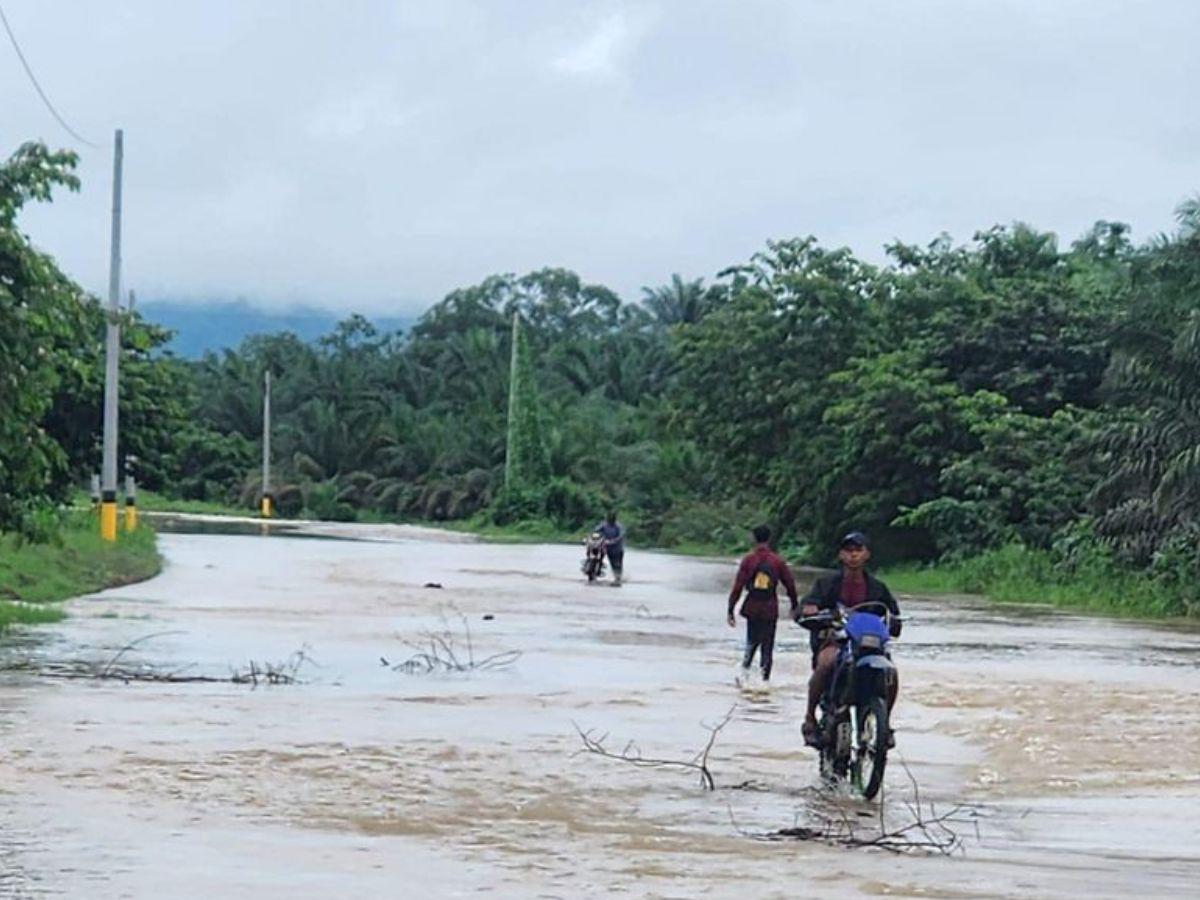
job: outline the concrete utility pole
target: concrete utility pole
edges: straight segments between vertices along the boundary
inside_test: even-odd
[[[517,395],[517,374],[518,360],[517,356],[519,325],[519,315],[514,310],[512,326],[512,339],[510,367],[510,387],[507,422],[505,474],[505,483],[511,485],[512,481],[514,460],[514,448],[515,406]]]
[[[136,477],[134,473],[137,461],[136,456],[130,454],[125,456],[125,511],[124,522],[126,531],[131,532],[136,530],[138,523],[138,514],[136,502]],[[135,293],[131,288],[128,293],[128,299],[127,312],[132,316],[136,300]]]
[[[118,363],[120,348],[119,313],[120,275],[121,199],[123,150],[123,133],[119,128],[115,133],[111,246],[108,315],[106,342],[105,387],[103,421],[103,454],[100,527],[102,539],[115,542],[117,535],[117,500],[118,384]]]
[[[262,518],[271,518],[273,514],[273,500],[270,484],[270,421],[271,411],[270,406],[271,372],[267,370],[264,377],[263,434],[262,478],[261,514]]]
[[[136,504],[136,482],[134,471],[137,462],[137,458],[131,454],[125,457],[125,529],[128,533],[136,530],[138,522],[138,516]]]

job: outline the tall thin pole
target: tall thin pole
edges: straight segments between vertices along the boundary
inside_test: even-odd
[[[507,422],[505,473],[505,483],[511,486],[513,476],[515,443],[514,439],[515,431],[515,417],[517,397],[517,389],[519,322],[519,315],[515,310],[513,315],[510,368],[510,385]]]
[[[261,514],[263,518],[270,518],[273,514],[270,475],[270,459],[271,373],[269,369],[265,372],[264,381],[263,426],[262,481]]]
[[[103,422],[103,450],[101,508],[101,537],[109,541],[115,541],[117,530],[117,509],[116,504],[117,482],[118,412],[118,364],[120,348],[120,334],[119,327],[121,208],[123,147],[123,132],[118,128],[115,133],[114,153],[112,219],[109,290],[106,342],[105,383]]]

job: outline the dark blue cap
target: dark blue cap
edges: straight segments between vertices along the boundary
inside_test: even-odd
[[[865,547],[869,546],[865,534],[859,531],[851,531],[844,535],[839,542],[839,549],[846,547],[848,545],[855,545]]]

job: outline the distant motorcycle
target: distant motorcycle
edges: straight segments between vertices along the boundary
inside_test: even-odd
[[[833,676],[819,706],[818,733],[820,737],[820,773],[828,780],[846,779],[869,800],[877,794],[882,784],[889,749],[888,686],[896,676],[896,668],[889,654],[891,613],[882,602],[861,603],[852,610],[821,611],[817,615],[796,619],[801,626],[835,640],[839,649]]]
[[[604,573],[606,542],[605,538],[598,532],[593,532],[584,540],[585,556],[580,567],[590,583],[602,577]]]

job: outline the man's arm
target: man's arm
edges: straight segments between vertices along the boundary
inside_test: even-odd
[[[824,598],[824,577],[818,577],[813,583],[806,594],[801,601],[801,614],[806,616],[813,615],[827,605]]]
[[[731,620],[733,617],[735,608],[740,598],[748,578],[748,568],[747,559],[744,558],[740,563],[736,577],[728,598],[727,615]]]
[[[879,582],[882,593],[882,600],[892,614],[893,618],[891,618],[889,625],[889,631],[892,637],[899,637],[901,633],[903,623],[899,620],[900,610],[898,603],[886,585],[881,581]]]
[[[780,556],[780,577],[790,601],[792,612],[795,613],[798,607],[798,594],[793,575],[785,560]]]

